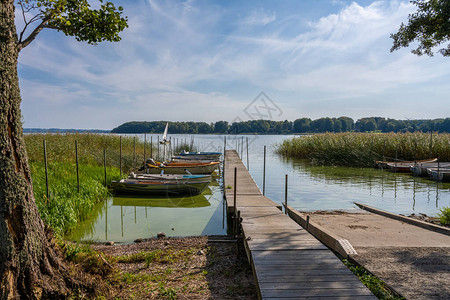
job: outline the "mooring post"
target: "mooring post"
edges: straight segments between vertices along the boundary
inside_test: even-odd
[[[430,157],[432,157],[432,147],[433,137],[433,133],[431,130],[430,137]]]
[[[120,180],[122,177],[122,136],[120,136],[120,145],[119,158],[119,162],[120,176]]]
[[[144,156],[143,154],[144,158],[144,164],[146,160],[146,140],[147,142],[146,137],[146,133],[144,133]]]
[[[234,192],[234,198],[233,221],[233,238],[235,238],[235,234],[236,234],[235,230],[236,214],[236,205],[237,199],[236,201],[237,194],[236,190],[237,184],[237,167],[235,167],[234,170],[234,188],[233,186]]]
[[[106,149],[104,149],[104,168],[105,184],[105,188],[107,185],[107,178],[106,163]]]
[[[264,146],[263,164],[263,195],[265,195],[265,183],[266,167],[266,146]]]
[[[153,138],[151,135],[150,150],[150,158],[153,158],[153,140],[152,142]]]
[[[246,144],[247,160],[247,170],[249,170],[249,154],[248,141],[248,137],[246,137]]]
[[[285,174],[285,212],[286,216],[288,214],[288,210],[287,206],[288,200],[287,201],[288,195],[288,174]]]
[[[77,183],[77,190],[78,194],[80,192],[80,188],[79,173],[79,168],[78,151],[78,147],[77,140],[75,140],[75,146],[76,162],[76,167]]]
[[[134,138],[134,154],[133,158],[134,162],[134,170],[136,167],[136,135]]]
[[[226,156],[226,136],[224,136],[224,140],[223,155],[223,169],[222,176],[223,188],[226,189],[225,180],[225,172]],[[224,194],[225,196],[225,193]]]
[[[233,237],[237,239],[239,232],[240,216],[241,213],[238,209],[237,214],[236,221],[235,225],[236,223],[236,227],[235,231],[236,235],[237,236]]]
[[[46,146],[46,142],[47,141],[43,140],[44,159],[45,168],[46,184],[46,189],[47,203],[49,199],[49,189],[48,172],[48,168],[47,155]]]
[[[308,232],[309,226],[310,218],[309,214],[306,219],[306,229]]]

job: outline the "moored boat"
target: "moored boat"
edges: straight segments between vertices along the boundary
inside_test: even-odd
[[[192,159],[214,159],[218,160],[222,154],[221,152],[189,152],[183,151],[179,153],[178,157]]]
[[[432,168],[438,168],[436,167],[445,168],[450,168],[450,162],[432,162],[430,163],[417,163],[411,167],[411,170],[415,176],[429,176],[427,169]]]
[[[450,167],[446,167],[448,168],[428,168],[427,171],[430,177],[435,180],[437,181],[450,182]]]
[[[143,168],[141,168],[145,173],[152,174],[166,173],[167,174],[211,174],[219,167],[220,163],[218,162],[195,163],[177,162],[165,162],[161,163],[151,160],[148,160]]]
[[[197,181],[193,182],[185,181],[180,182],[168,181],[155,181],[151,180],[131,179],[123,179],[119,181],[113,181],[111,186],[115,192],[120,193],[126,193],[148,195],[165,195],[169,196],[174,195],[195,195],[199,194],[206,188],[210,181]]]
[[[396,161],[376,161],[374,165],[378,168],[385,169],[389,169],[395,172],[411,172],[410,168],[415,164],[424,163],[429,163],[436,162],[438,158],[434,158],[430,159],[411,161],[400,161],[402,160]]]
[[[134,179],[154,181],[173,181],[177,182],[184,181],[194,182],[199,181],[211,181],[211,175],[205,174],[190,175],[188,174],[151,174],[139,173],[135,173],[131,172],[128,178],[130,179]]]

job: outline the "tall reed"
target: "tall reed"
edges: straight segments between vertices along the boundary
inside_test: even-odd
[[[417,160],[437,157],[442,161],[450,161],[450,134],[424,133],[416,132],[414,133],[328,133],[297,137],[285,140],[277,146],[277,153],[287,156],[305,159],[309,159],[315,163],[325,165],[335,165],[365,167],[372,166],[376,160]]]
[[[104,163],[104,149],[106,149],[107,181],[107,187],[114,180],[120,179],[120,136],[110,135],[84,133],[82,134],[33,134],[24,136],[26,143],[32,177],[34,193],[39,211],[44,221],[60,235],[66,234],[75,228],[79,222],[89,218],[93,208],[96,203],[106,198],[110,194],[105,186]],[[122,137],[122,178],[129,171],[141,164],[144,159],[144,144],[133,137]],[[49,185],[50,196],[47,200],[43,147],[43,140],[46,140],[48,163]],[[80,186],[80,193],[77,190],[75,139],[78,143],[78,151]],[[150,153],[150,145],[146,144],[146,155]],[[136,147],[136,156],[134,151]]]

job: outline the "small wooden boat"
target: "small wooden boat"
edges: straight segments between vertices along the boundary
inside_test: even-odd
[[[438,158],[432,158],[434,159],[430,159],[411,161],[400,161],[400,160],[396,162],[381,161],[377,161],[375,162],[375,166],[382,169],[389,169],[395,172],[411,172],[410,167],[415,164],[420,163],[429,163],[436,162]]]
[[[150,174],[158,174],[162,173],[171,174],[211,174],[219,167],[220,163],[218,162],[196,163],[174,162],[162,162],[164,163],[155,162],[152,160],[148,160],[143,168],[144,172]]]
[[[113,181],[111,186],[115,192],[120,193],[126,193],[148,195],[165,195],[170,196],[175,195],[195,195],[199,194],[206,188],[210,181],[197,181],[193,182],[185,181],[180,182],[168,181],[155,181],[151,180],[131,179],[123,179],[119,181]]]
[[[139,173],[135,173],[131,172],[128,178],[130,179],[134,179],[154,181],[173,181],[177,182],[186,181],[192,182],[203,181],[211,181],[211,175],[203,174],[194,175],[184,174],[151,174]]]
[[[182,158],[195,159],[214,159],[218,160],[222,154],[221,152],[191,152],[181,151],[178,156]]]
[[[174,162],[178,162],[197,163],[201,163],[216,162],[220,162],[220,158],[213,158],[209,159],[203,158],[182,157],[183,156],[172,156],[172,161]]]
[[[450,162],[433,162],[431,163],[418,163],[412,166],[411,169],[414,175],[417,176],[429,176],[427,169],[432,168],[438,168],[436,167],[445,168],[449,168],[450,166]]]
[[[437,181],[450,182],[450,168],[428,168],[427,171],[430,177],[435,180]]]

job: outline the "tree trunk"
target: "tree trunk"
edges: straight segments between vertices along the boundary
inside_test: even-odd
[[[21,121],[20,104],[21,100],[17,70],[18,52],[18,41],[14,19],[14,0],[0,0],[0,299],[23,298],[63,297],[68,292],[63,274],[67,273],[59,258],[51,233],[46,228],[38,212],[33,193],[31,178],[26,152]]]

